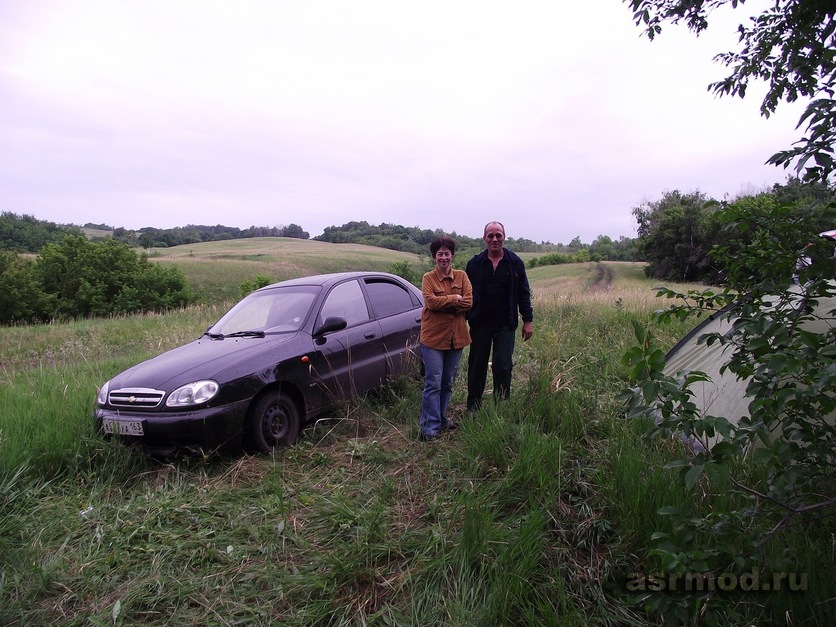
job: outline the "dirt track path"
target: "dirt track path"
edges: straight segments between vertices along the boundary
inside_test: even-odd
[[[600,263],[596,264],[594,271],[595,273],[594,279],[590,286],[590,290],[595,291],[609,291],[612,285],[614,275],[613,270],[610,266]]]

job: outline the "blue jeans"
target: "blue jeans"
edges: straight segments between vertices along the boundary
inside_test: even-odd
[[[493,387],[493,395],[496,400],[509,399],[513,364],[513,355],[515,343],[515,330],[508,327],[500,327],[479,325],[470,327],[471,342],[468,359],[468,384],[467,411],[475,411],[480,407],[486,384],[489,362],[492,356]]]
[[[447,423],[446,413],[449,402],[453,392],[453,385],[462,354],[462,349],[435,350],[422,344],[421,348],[425,371],[425,385],[422,400],[422,407],[419,425],[422,434],[426,437],[433,437],[438,435],[443,425]]]

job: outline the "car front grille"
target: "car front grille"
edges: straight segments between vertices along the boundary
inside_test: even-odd
[[[163,391],[144,388],[125,388],[111,391],[108,398],[109,403],[115,407],[146,408],[153,408],[159,406],[165,394]]]

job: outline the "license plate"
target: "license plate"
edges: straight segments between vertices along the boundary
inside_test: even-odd
[[[103,431],[107,434],[114,434],[134,436],[144,436],[143,421],[129,421],[123,420],[105,419],[103,422]]]

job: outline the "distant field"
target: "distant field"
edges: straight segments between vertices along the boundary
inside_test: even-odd
[[[150,251],[150,258],[159,263],[175,265],[182,270],[200,303],[214,303],[238,300],[240,284],[260,274],[276,281],[322,273],[355,270],[389,271],[393,263],[406,261],[418,277],[430,266],[430,257],[358,244],[339,244],[291,238],[266,237],[190,244],[168,248],[156,248]],[[635,297],[641,299],[653,296],[643,271],[645,263],[608,262],[604,264],[588,263],[538,267],[528,271],[530,279],[540,297],[595,292],[602,299],[616,282],[622,297],[635,291]],[[602,267],[608,268],[606,277],[597,277]],[[524,260],[536,257],[536,253],[522,254]]]
[[[429,254],[423,257],[413,254],[357,244],[336,244],[303,239],[267,237],[217,241],[154,249],[150,253],[151,259],[160,263],[175,265],[182,270],[189,284],[203,303],[236,300],[241,296],[238,289],[243,281],[262,275],[276,281],[322,273],[359,270],[388,271],[393,263],[406,261],[419,275],[429,262]]]
[[[81,228],[82,233],[89,239],[109,237],[112,236],[112,231],[108,230],[97,229],[87,228]]]
[[[644,263],[608,262],[601,263],[589,262],[577,264],[564,264],[538,267],[528,270],[528,274],[535,300],[540,303],[555,301],[563,301],[610,304],[618,302],[632,310],[647,310],[655,300],[653,285],[644,275]]]
[[[298,268],[315,267],[319,270],[323,267],[336,267],[340,264],[352,264],[362,262],[372,264],[386,264],[401,260],[418,262],[419,258],[417,255],[377,247],[354,244],[340,244],[292,238],[264,237],[208,242],[164,248],[155,248],[152,252],[153,257],[162,260],[178,260],[183,258],[210,259],[234,259],[246,261],[258,261],[274,263],[277,267]]]

